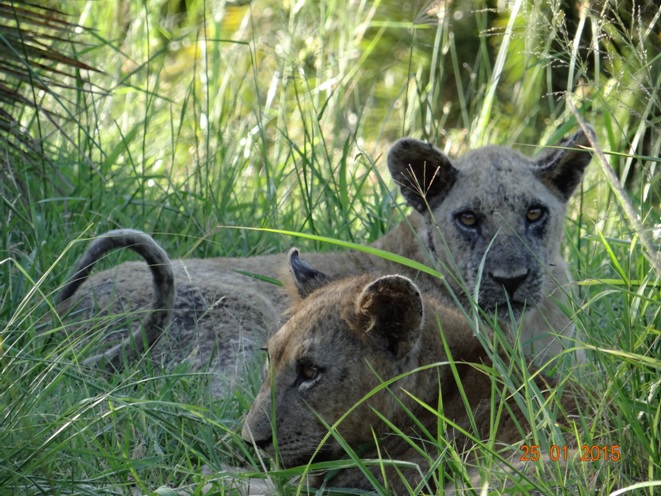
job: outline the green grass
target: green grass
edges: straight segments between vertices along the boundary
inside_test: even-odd
[[[269,0],[255,0],[251,6],[225,6],[191,0],[185,15],[167,15],[177,2],[126,2],[63,3],[75,20],[97,31],[81,34],[80,57],[104,74],[83,74],[58,100],[46,93],[30,93],[41,105],[64,117],[52,123],[29,107],[16,117],[42,144],[50,162],[3,162],[0,225],[0,494],[134,494],[184,486],[199,495],[205,482],[212,482],[214,494],[232,494],[233,480],[221,469],[226,465],[249,467],[248,477],[273,469],[236,436],[261,379],[256,372],[246,388],[221,401],[205,395],[207,376],[181,368],[165,373],[146,361],[109,378],[89,374],[77,366],[85,351],[57,339],[61,330],[52,307],[56,292],[90,237],[115,227],[131,227],[151,232],[173,257],[247,256],[284,251],[294,244],[304,251],[336,249],[319,238],[295,238],[270,231],[279,229],[367,245],[401,220],[403,205],[385,171],[385,154],[392,141],[406,134],[429,139],[452,155],[486,143],[511,144],[528,154],[570,132],[577,125],[564,100],[569,97],[597,131],[599,140],[654,245],[658,247],[661,86],[657,11],[649,8],[639,16],[607,7],[606,21],[522,0],[516,18],[476,2],[471,8],[457,6],[437,24],[433,17],[413,26],[421,5],[397,2],[293,2],[289,9]],[[577,325],[588,337],[591,373],[585,384],[590,410],[576,438],[580,444],[621,445],[622,461],[580,463],[567,473],[556,467],[531,482],[546,492],[555,485],[576,486],[575,494],[605,494],[631,486],[630,494],[656,494],[661,478],[661,354],[659,278],[640,245],[640,234],[628,222],[596,160],[572,204],[564,250],[580,286],[574,309]],[[289,479],[303,469],[271,472],[270,476],[284,493],[296,493]],[[455,452],[445,470],[460,478],[464,469]],[[524,408],[535,410],[535,392],[519,391]],[[532,437],[545,447],[555,442],[535,427]],[[487,466],[495,459],[487,447],[479,447],[480,457]],[[81,91],[86,78],[100,91]],[[106,263],[114,265],[127,257],[120,253]]]

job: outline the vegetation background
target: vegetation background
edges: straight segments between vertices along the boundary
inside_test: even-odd
[[[252,467],[243,477],[262,475],[264,465],[238,438],[241,416],[248,408],[258,383],[221,401],[205,396],[205,376],[184,370],[154,371],[142,363],[108,380],[88,374],[77,365],[80,349],[43,321],[53,315],[54,296],[90,237],[121,226],[151,232],[173,257],[246,256],[283,251],[294,243],[304,250],[329,250],[328,244],[228,226],[277,228],[367,244],[399,222],[404,207],[385,171],[384,157],[391,142],[404,135],[427,139],[453,155],[486,143],[507,144],[531,154],[577,128],[568,101],[596,130],[607,164],[594,161],[572,206],[564,249],[577,281],[576,325],[587,332],[592,374],[586,381],[591,412],[577,438],[585,445],[621,446],[622,459],[588,461],[527,483],[544,495],[566,486],[575,494],[653,494],[661,485],[661,356],[659,274],[654,268],[661,231],[658,159],[661,146],[661,8],[651,0],[565,2],[525,0],[419,1],[255,0],[251,1],[159,0],[52,1],[40,5],[14,0],[0,0],[0,468],[0,494],[169,494],[167,488],[188,487],[190,492],[233,493],[237,477],[223,470],[226,465]],[[602,171],[610,165],[643,227],[636,226]],[[291,472],[270,474],[282,492],[297,491],[283,486]],[[651,241],[651,251],[641,248],[641,238]],[[109,266],[125,258],[113,254]]]

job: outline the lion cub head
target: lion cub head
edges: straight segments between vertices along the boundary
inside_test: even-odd
[[[424,423],[425,411],[420,412],[420,401],[437,405],[440,381],[446,384],[448,393],[453,390],[454,381],[450,367],[417,371],[413,374],[407,374],[422,365],[447,360],[437,324],[440,320],[448,349],[452,349],[453,359],[479,360],[474,357],[483,350],[463,319],[452,310],[425,312],[426,301],[410,279],[397,275],[378,276],[368,275],[333,281],[301,260],[295,248],[290,254],[290,267],[298,300],[290,311],[289,320],[269,340],[264,382],[245,421],[242,432],[243,439],[263,449],[284,467],[304,465],[309,462],[339,459],[346,451],[329,432],[328,426],[340,421],[337,431],[346,444],[355,449],[382,436],[392,442],[399,438],[385,435],[393,426],[417,439],[420,435],[407,411]],[[386,448],[390,457],[410,460],[409,445],[402,442]],[[362,487],[364,476],[349,473],[349,478],[333,482],[345,487]],[[374,391],[383,381],[397,377],[396,386]],[[453,400],[447,396],[446,413],[453,417]],[[420,475],[414,470],[407,478],[414,480]],[[359,405],[343,418],[355,404]]]
[[[391,378],[410,368],[414,368],[418,358],[423,312],[421,296],[413,283],[403,276],[363,276],[331,282],[300,259],[295,249],[290,255],[290,266],[297,291],[302,299],[291,309],[289,321],[269,340],[264,383],[246,419],[242,432],[243,438],[258,445],[273,457],[277,445],[279,460],[284,467],[306,464],[313,458],[317,461],[339,458],[345,452],[332,437],[317,451],[328,430],[324,423],[333,424],[352,406],[380,383],[377,377]],[[397,404],[386,392],[381,392],[358,408],[342,422],[339,431],[349,445],[356,446],[371,439],[373,428],[381,423],[368,404],[378,404],[380,412],[388,417]]]
[[[506,147],[490,146],[472,151],[453,161],[432,145],[412,138],[400,139],[388,154],[388,166],[404,197],[423,219],[418,235],[436,260],[454,292],[461,297],[474,296],[483,309],[497,313],[501,318],[508,315],[508,302],[516,316],[535,307],[556,288],[554,278],[560,279],[565,266],[560,254],[560,244],[563,237],[567,202],[580,182],[592,155],[581,147],[588,146],[588,137],[581,130],[572,137],[532,159]]]

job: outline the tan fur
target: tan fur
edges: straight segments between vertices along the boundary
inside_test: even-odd
[[[434,437],[438,432],[466,458],[474,442],[445,421],[452,421],[481,440],[490,439],[492,416],[492,394],[503,389],[499,373],[486,374],[493,362],[462,316],[419,291],[409,279],[396,275],[382,276],[364,275],[329,283],[311,292],[298,290],[304,298],[292,307],[289,320],[269,340],[264,382],[245,421],[242,434],[245,440],[258,446],[277,459],[281,467],[288,468],[314,461],[335,460],[346,456],[344,448],[332,437],[323,442],[329,432],[324,423],[335,425],[349,408],[363,400],[381,382],[430,364],[438,366],[406,375],[388,388],[373,395],[338,424],[338,432],[350,447],[357,449],[378,439],[379,447],[369,449],[361,458],[407,461],[417,465],[410,468],[385,468],[389,494],[408,494],[406,484],[416,487],[430,468],[430,461],[399,436],[388,434],[393,431],[378,417],[377,412],[417,443],[434,461],[439,455],[412,419],[417,419]],[[495,448],[507,459],[513,459],[528,432],[528,422],[514,399],[509,398],[497,428]],[[359,469],[346,469],[326,483],[330,486],[370,490],[374,488]],[[545,395],[554,394],[554,384],[538,374],[533,381]],[[564,412],[571,414],[577,407],[575,398],[566,392],[562,399]],[[462,398],[450,362],[454,362],[468,403]],[[370,469],[381,485],[385,482],[379,466]],[[442,403],[442,418],[420,405],[420,400],[436,412]],[[423,492],[439,490],[431,479]],[[568,418],[558,413],[559,424],[569,423]],[[310,479],[312,486],[321,484],[321,476]],[[467,409],[473,413],[475,429],[469,419]],[[472,483],[479,484],[479,474],[474,474]],[[508,380],[518,383],[514,373]],[[294,280],[300,271],[294,268]],[[501,401],[496,393],[496,406]]]
[[[541,363],[574,344],[571,339],[557,339],[557,335],[572,337],[574,326],[554,301],[569,307],[570,281],[560,250],[567,201],[578,184],[591,155],[579,149],[551,149],[532,159],[505,147],[484,147],[452,161],[431,145],[405,137],[393,146],[388,157],[389,169],[414,211],[398,226],[372,245],[437,268],[446,276],[445,281],[361,252],[312,254],[306,256],[314,266],[334,277],[365,273],[406,275],[422,289],[450,305],[455,305],[453,291],[463,307],[470,308],[469,299],[477,292],[479,304],[490,314],[497,313],[504,324],[510,321],[504,284],[510,286],[512,310],[516,318],[526,309],[521,339],[527,353]],[[176,260],[172,266],[177,292],[171,327],[154,349],[157,359],[173,364],[186,357],[195,367],[217,372],[219,380],[230,384],[245,374],[244,363],[268,338],[270,330],[276,328],[289,300],[278,286],[240,273],[246,272],[277,279],[284,254],[239,259],[225,258]],[[130,316],[139,309],[148,309],[151,300],[150,273],[143,263],[129,262],[91,277],[78,292],[58,306],[62,315],[75,308],[80,320],[113,315],[122,317],[112,320],[112,329],[134,329],[142,315]],[[458,225],[457,214],[469,210],[479,219],[479,229],[468,230]],[[525,219],[531,207],[544,209],[544,223],[536,227]],[[581,131],[561,144],[574,148],[587,142]],[[475,288],[482,259],[485,265],[479,290]],[[126,335],[115,331],[116,340]],[[105,337],[102,346],[112,345]],[[89,325],[77,328],[84,333]],[[218,392],[226,387],[218,384]]]

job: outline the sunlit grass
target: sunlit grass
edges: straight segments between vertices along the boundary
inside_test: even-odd
[[[85,244],[69,242],[120,226],[152,232],[172,256],[246,256],[283,251],[294,243],[305,251],[337,249],[320,237],[366,245],[401,220],[400,202],[384,171],[384,155],[393,139],[406,135],[428,138],[449,153],[462,153],[472,144],[510,143],[528,153],[569,133],[577,125],[563,102],[570,97],[597,131],[600,143],[627,190],[652,242],[659,245],[658,158],[661,153],[658,39],[658,13],[639,17],[579,15],[572,24],[562,11],[543,2],[518,2],[519,14],[456,5],[440,18],[422,15],[419,4],[406,11],[397,2],[295,2],[287,8],[274,1],[255,1],[249,7],[189,1],[186,15],[166,17],[164,3],[130,1],[65,4],[79,23],[97,29],[86,37],[85,61],[105,72],[80,76],[99,92],[72,92],[60,102],[38,95],[54,112],[70,117],[55,125],[26,109],[19,117],[23,126],[40,137],[59,174],[47,178],[22,167],[21,188],[3,190],[0,208],[0,494],[147,494],[161,487],[186,487],[195,495],[209,482],[217,493],[230,493],[237,479],[268,476],[283,492],[295,494],[303,468],[280,471],[246,446],[236,433],[262,379],[256,366],[246,386],[220,401],[209,397],[206,386],[211,377],[187,369],[161,370],[147,360],[108,378],[79,368],[84,352],[75,340],[59,341],[60,327],[51,307],[55,293]],[[603,494],[641,482],[661,479],[661,354],[659,277],[642,253],[637,232],[626,221],[598,165],[593,163],[572,208],[565,251],[577,281],[576,323],[587,339],[591,369],[582,383],[591,393],[583,430],[574,434],[578,444],[622,446],[621,462],[577,463],[567,473],[556,466],[529,482],[538,488],[575,487],[575,494]],[[453,453],[433,477],[468,478],[460,455]],[[535,415],[534,391],[518,391],[523,405]],[[490,450],[478,448],[480,463],[487,467],[498,461]],[[532,435],[545,447],[556,441],[535,428]],[[249,469],[243,475],[225,471],[227,465]],[[291,237],[280,230],[319,236]],[[113,265],[126,257],[122,253],[106,262]],[[634,494],[653,494],[654,488],[641,488]],[[439,450],[448,449],[438,437]]]

